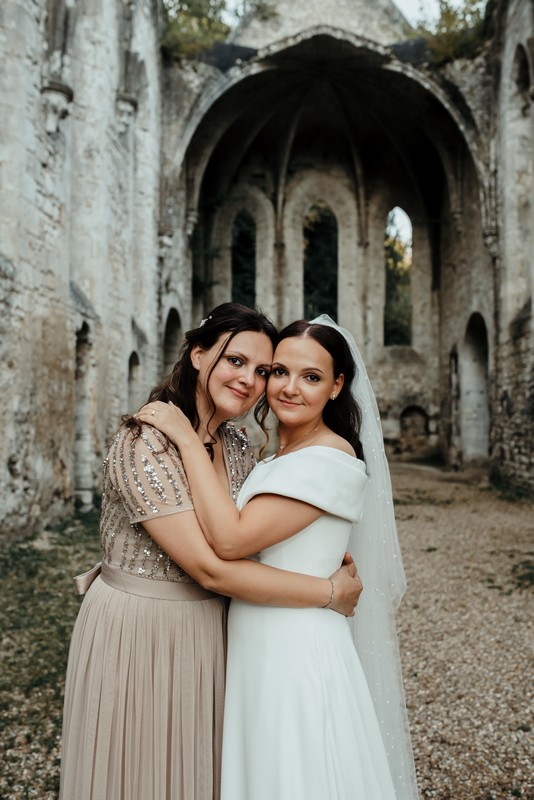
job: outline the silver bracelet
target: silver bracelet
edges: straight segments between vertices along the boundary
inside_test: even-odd
[[[331,592],[329,600],[322,608],[330,608],[334,600],[335,591],[333,579],[330,577],[327,579],[330,581],[331,587]]]

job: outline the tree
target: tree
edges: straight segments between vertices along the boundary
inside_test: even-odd
[[[411,345],[411,337],[412,307],[411,298],[411,267],[412,263],[411,246],[411,241],[406,241],[401,238],[399,230],[395,227],[394,210],[388,215],[384,243],[386,278],[384,317],[384,342],[385,346],[398,345]]]
[[[201,52],[210,48],[215,42],[224,40],[228,35],[230,29],[223,19],[223,14],[226,9],[226,0],[164,0],[164,21],[161,44],[163,54],[170,60],[184,58],[194,58]]]
[[[161,44],[163,54],[169,60],[177,60],[185,58],[196,58],[201,52],[209,50],[215,43],[226,39],[231,29],[230,23],[232,16],[236,22],[249,13],[258,13],[263,20],[273,15],[271,5],[263,0],[240,0],[240,2],[228,4],[227,0],[163,0],[164,21]]]
[[[433,56],[433,61],[439,64],[461,57],[472,57],[478,54],[490,33],[490,23],[492,0],[464,0],[460,4],[453,3],[448,0],[438,0],[439,6],[439,13],[436,21],[432,21],[422,12],[423,4],[421,4],[421,17],[415,29],[415,35],[425,38]]]

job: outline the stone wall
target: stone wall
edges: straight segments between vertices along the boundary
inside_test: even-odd
[[[338,320],[353,331],[361,347],[379,401],[388,448],[399,457],[441,457],[454,468],[490,454],[494,477],[524,488],[533,487],[534,353],[531,300],[534,283],[534,235],[533,13],[531,0],[502,0],[494,5],[494,35],[478,56],[437,67],[424,61],[412,45],[403,45],[404,21],[391,2],[272,2],[270,15],[245,18],[228,43],[198,62],[161,63],[159,49],[160,7],[156,0],[68,0],[6,0],[0,11],[0,55],[5,73],[1,91],[0,190],[0,389],[6,414],[0,448],[4,532],[9,535],[42,526],[51,516],[91,504],[99,489],[101,460],[122,413],[135,408],[172,361],[182,334],[214,304],[231,298],[232,224],[239,211],[247,210],[256,224],[256,291],[258,303],[280,324],[303,314],[304,219],[312,203],[323,201],[336,219],[338,234]],[[413,224],[412,344],[386,348],[383,336],[385,281],[383,241],[387,212],[397,205],[405,210]]]
[[[498,280],[497,314],[499,329],[499,343],[492,432],[492,473],[495,479],[531,492],[533,487],[534,463],[534,328],[532,322],[532,297],[534,282],[534,13],[532,4],[515,0],[507,5],[503,21],[505,33],[497,108],[498,195],[500,208],[500,245],[496,267]]]
[[[1,98],[4,123],[1,164],[2,357],[1,388],[7,418],[0,448],[0,478],[6,489],[2,527],[7,533],[42,526],[50,516],[68,508],[77,493],[82,504],[88,504],[100,486],[101,461],[110,435],[127,407],[128,361],[132,349],[140,353],[142,368],[140,391],[143,395],[162,369],[159,349],[157,232],[159,177],[159,92],[158,15],[150,0],[124,6],[122,2],[96,2],[89,4],[9,1],[2,8],[2,59],[8,78]],[[124,60],[137,65],[126,75]],[[61,26],[60,36],[51,23]]]

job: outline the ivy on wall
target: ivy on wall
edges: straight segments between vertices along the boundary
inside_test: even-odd
[[[269,3],[262,0],[242,0],[236,3],[229,3],[225,0],[163,0],[163,11],[164,15],[161,45],[163,55],[168,61],[186,59],[194,59],[217,43],[226,39],[232,27],[231,21],[237,22],[248,13],[255,13],[265,20],[273,15],[273,11]]]

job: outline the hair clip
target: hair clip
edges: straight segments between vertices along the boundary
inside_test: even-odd
[[[207,321],[212,319],[212,315],[210,315],[206,318],[202,319],[199,325],[199,327],[200,327],[204,326]]]

